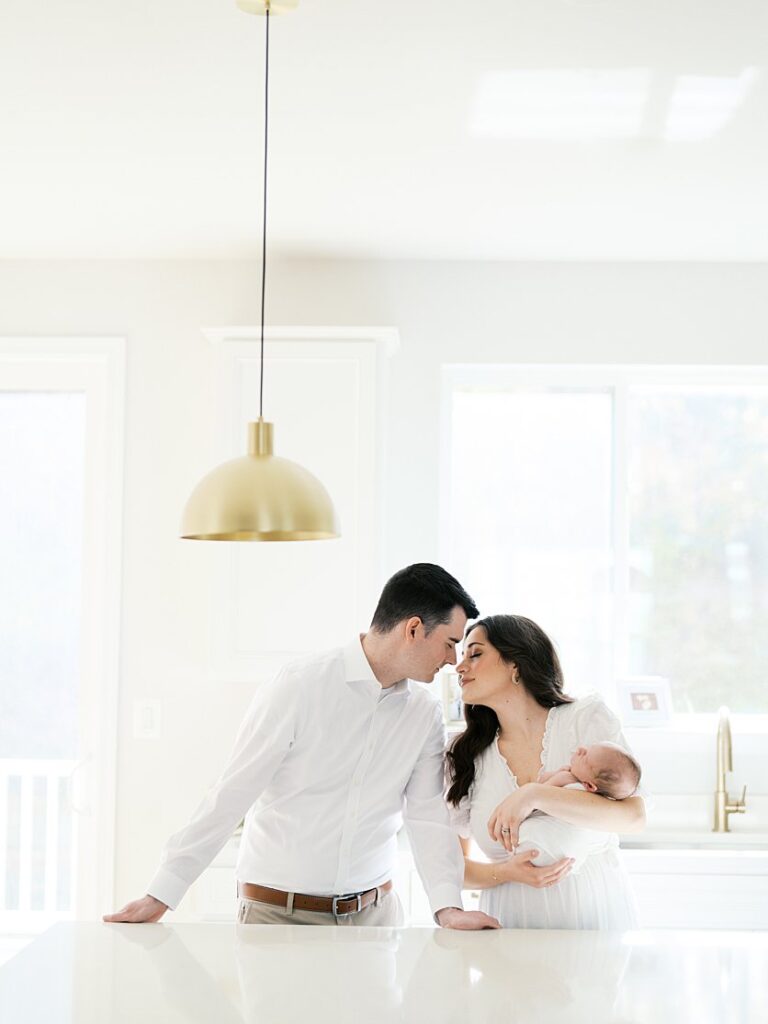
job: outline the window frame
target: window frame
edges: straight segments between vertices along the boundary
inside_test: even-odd
[[[629,524],[627,502],[628,461],[626,456],[627,400],[630,386],[671,386],[768,387],[768,365],[709,365],[591,364],[456,363],[443,365],[441,385],[441,433],[439,519],[438,527],[441,558],[449,551],[450,520],[449,513],[452,436],[452,396],[457,391],[525,393],[536,390],[608,392],[613,400],[612,454],[613,490],[611,497],[612,542],[614,551],[613,580],[613,686],[603,696],[613,707],[617,705],[615,681],[624,673],[618,669],[626,659],[629,582]],[[717,714],[712,711],[692,714],[674,714],[665,725],[626,728],[627,735],[642,736],[644,746],[667,752],[680,736],[699,737],[716,733]],[[768,734],[768,713],[732,713],[731,720],[735,733],[747,740],[750,750],[756,753],[763,737]]]

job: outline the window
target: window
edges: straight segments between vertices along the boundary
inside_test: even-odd
[[[735,712],[768,715],[768,536],[764,526],[768,504],[768,371],[752,368],[452,367],[445,369],[446,450],[444,464],[443,539],[446,560],[480,603],[482,612],[518,612],[537,620],[556,641],[563,661],[568,690],[576,695],[596,689],[612,700],[617,677],[656,675],[669,680],[675,713],[713,712],[724,702]]]

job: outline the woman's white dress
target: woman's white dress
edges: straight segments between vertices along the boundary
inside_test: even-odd
[[[554,929],[626,929],[636,927],[635,903],[628,875],[620,859],[617,835],[570,827],[573,833],[573,855],[579,858],[578,868],[553,886],[539,889],[520,883],[507,883],[481,891],[480,909],[499,919],[503,927]],[[568,764],[575,748],[603,741],[614,742],[629,750],[618,719],[598,696],[594,695],[550,709],[545,728],[540,764],[545,771],[554,771]],[[490,861],[501,861],[509,856],[502,846],[490,838],[487,827],[491,815],[500,802],[518,788],[518,783],[494,741],[477,759],[475,780],[469,793],[452,813],[455,826],[460,835],[474,840]],[[521,829],[521,843],[533,846],[536,840],[535,818],[527,832]],[[567,832],[568,826],[557,822],[558,833]],[[562,855],[569,856],[566,839]]]

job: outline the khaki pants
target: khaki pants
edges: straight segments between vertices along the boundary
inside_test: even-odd
[[[242,924],[311,925],[366,926],[401,927],[404,923],[404,914],[398,897],[395,890],[391,890],[382,897],[377,905],[371,905],[358,913],[342,917],[335,917],[330,913],[301,910],[292,910],[253,900],[240,898],[238,907],[237,922]]]

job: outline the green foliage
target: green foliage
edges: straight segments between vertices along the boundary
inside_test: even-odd
[[[658,674],[670,678],[676,712],[706,712],[726,702],[735,712],[768,713],[768,535],[766,528],[768,501],[768,398],[757,392],[726,393],[700,389],[681,393],[657,389],[636,392],[631,399],[629,489],[631,570],[631,672],[639,674]]]

